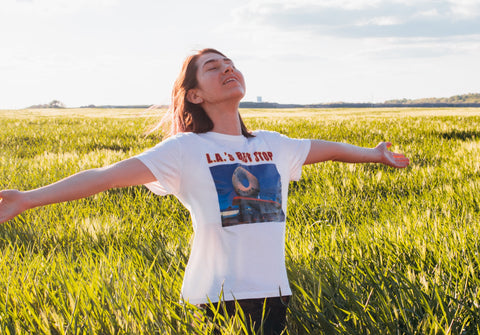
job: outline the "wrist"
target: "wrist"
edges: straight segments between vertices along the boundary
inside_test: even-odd
[[[374,152],[373,157],[373,162],[375,163],[379,163],[384,164],[385,162],[384,158],[385,154],[384,153],[385,149],[382,146],[383,142],[379,144],[374,148],[373,147]]]
[[[377,163],[384,163],[384,158],[383,160],[384,155],[381,149],[379,148],[375,148],[375,158],[374,162]]]
[[[33,191],[20,191],[20,199],[21,199],[20,203],[21,205],[23,210],[27,210],[39,206],[39,205],[35,203],[33,195]]]

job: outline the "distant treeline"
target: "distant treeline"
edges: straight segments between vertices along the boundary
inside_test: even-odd
[[[471,93],[462,95],[457,95],[447,98],[426,98],[410,100],[406,99],[396,100],[389,100],[384,102],[387,104],[404,104],[408,105],[417,104],[480,104],[480,93]]]
[[[480,93],[470,93],[463,95],[458,95],[447,98],[428,98],[409,100],[410,99],[388,100],[382,103],[354,103],[344,102],[324,103],[303,105],[295,104],[283,104],[264,102],[242,102],[239,107],[248,108],[367,108],[398,107],[467,107],[480,107]]]
[[[279,108],[371,108],[394,107],[451,107],[480,107],[480,102],[476,103],[455,103],[433,102],[410,102],[405,103],[386,102],[382,103],[356,103],[340,102],[334,103],[312,104],[285,104],[266,102],[241,102],[239,108],[270,108],[272,109]],[[149,108],[167,108],[169,107],[166,105],[102,105],[98,106],[92,105],[82,106],[79,108],[103,108],[108,109],[117,108],[121,109],[130,108],[148,109]]]
[[[103,108],[110,109],[114,108],[123,109],[133,108],[146,109],[151,107],[154,105],[101,105],[97,106],[92,104],[87,106],[82,106],[79,108]],[[158,108],[162,107],[164,106],[158,106]]]
[[[440,98],[406,99],[388,100],[382,103],[360,103],[340,102],[311,104],[283,104],[272,102],[240,102],[240,108],[371,108],[394,107],[480,107],[480,93],[468,93],[470,94],[458,95],[447,98]],[[102,105],[98,106],[92,105],[82,106],[79,108],[137,108],[141,109],[156,108],[166,108],[169,106],[161,105]],[[58,100],[54,100],[48,104],[31,106],[27,108],[65,108],[64,104]]]
[[[43,104],[33,105],[27,108],[30,108],[28,109],[41,108],[66,108],[65,104],[58,100],[54,100],[47,104]]]
[[[480,107],[480,103],[407,103],[345,103],[341,102],[337,103],[311,104],[306,105],[292,104],[267,103],[247,102],[240,103],[240,108],[377,108],[400,107],[426,107],[424,108],[433,107]]]

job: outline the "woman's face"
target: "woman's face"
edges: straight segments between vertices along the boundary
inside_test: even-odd
[[[212,104],[224,102],[228,100],[237,100],[238,102],[245,96],[245,84],[243,76],[240,71],[235,68],[232,60],[216,53],[207,53],[200,56],[197,60],[197,76],[198,86],[194,90],[195,95],[201,99],[194,103],[207,104]]]

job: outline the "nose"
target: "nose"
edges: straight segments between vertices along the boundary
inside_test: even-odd
[[[226,73],[233,72],[234,70],[233,64],[229,63],[225,63],[224,69],[224,73]]]

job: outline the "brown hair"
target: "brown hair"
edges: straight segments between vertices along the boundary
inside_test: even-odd
[[[212,121],[200,104],[194,104],[187,100],[187,95],[188,91],[197,87],[198,83],[197,78],[197,59],[201,56],[208,53],[214,53],[226,57],[222,53],[214,49],[207,48],[187,57],[183,63],[181,71],[174,84],[172,92],[172,101],[170,107],[158,126],[156,128],[163,126],[168,123],[170,124],[167,136],[172,136],[178,133],[185,132],[204,133],[212,130],[214,126]],[[254,137],[246,127],[239,114],[242,134],[246,137]]]

